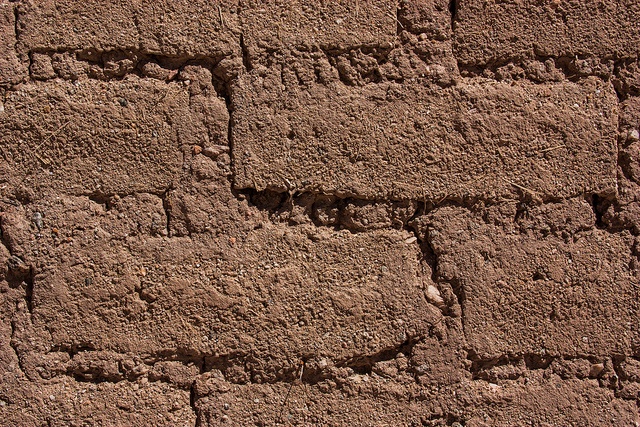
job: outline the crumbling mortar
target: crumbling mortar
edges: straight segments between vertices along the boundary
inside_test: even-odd
[[[627,358],[632,359],[637,359],[632,356],[627,356],[618,354],[614,354],[609,357],[604,357],[596,355],[543,355],[535,353],[505,354],[491,358],[480,358],[473,350],[469,350],[467,355],[468,365],[467,371],[471,374],[473,380],[490,382],[494,381],[486,375],[489,369],[501,366],[516,366],[519,364],[524,364],[520,372],[513,373],[516,376],[508,378],[508,380],[516,380],[525,376],[528,372],[536,370],[553,371],[552,364],[556,361],[578,361],[583,360],[595,365],[599,363],[602,364],[607,360],[611,361],[613,370],[612,374],[613,382],[607,382],[603,377],[607,372],[603,370],[593,375],[586,376],[582,379],[598,379],[600,387],[617,391],[624,387],[620,380],[624,377],[621,365]]]
[[[11,334],[9,342],[10,346],[15,354],[16,358],[18,362],[18,366],[22,374],[26,376],[26,371],[23,365],[21,355],[18,344],[17,340],[15,338],[16,331],[15,330],[16,328],[14,320],[12,320],[8,323],[10,323],[11,330]]]
[[[572,57],[566,56],[545,56],[537,55],[528,61],[539,63],[542,68],[549,61],[551,61],[556,71],[560,72],[564,80],[578,83],[590,77],[596,77],[605,82],[609,82],[617,76],[617,65],[625,60],[612,60],[611,65],[611,71],[605,71],[591,70],[590,72],[580,71],[576,61],[595,60],[599,60],[600,58],[584,55],[577,55]],[[458,59],[455,32],[454,28],[453,55],[463,78],[483,77],[487,78],[486,72],[488,71],[494,76],[490,78],[499,81],[506,79],[494,77],[500,68],[511,66],[520,66],[525,65],[521,62],[510,58],[499,58],[493,59],[485,64],[463,63]],[[531,75],[527,76],[525,71],[525,76],[511,76],[510,80],[526,80],[533,83],[540,84],[546,84],[551,80],[534,78]],[[619,99],[622,99],[620,92],[614,87]]]

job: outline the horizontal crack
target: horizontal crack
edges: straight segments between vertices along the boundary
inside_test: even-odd
[[[636,381],[627,375],[622,366],[625,360],[637,360],[633,357],[616,354],[606,357],[591,355],[543,355],[534,353],[514,354],[507,354],[488,359],[479,357],[475,352],[469,350],[467,358],[469,362],[468,370],[471,374],[473,380],[479,380],[491,382],[498,382],[502,380],[516,380],[526,376],[529,371],[542,370],[553,372],[563,379],[575,378],[580,379],[597,379],[601,387],[610,389],[617,392],[623,389],[626,383]]]

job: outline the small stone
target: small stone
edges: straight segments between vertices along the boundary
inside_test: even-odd
[[[7,262],[8,269],[15,273],[26,274],[30,271],[30,267],[20,258],[16,256],[11,256]]]
[[[194,145],[192,149],[193,154],[196,155],[200,154],[203,150],[201,146],[197,145]]]
[[[439,290],[433,285],[428,285],[426,292],[426,296],[428,301],[440,308],[444,307],[444,301],[440,294]]]
[[[640,132],[637,130],[639,129],[634,129],[630,131],[628,135],[628,140],[632,141],[636,141],[640,140]]]
[[[213,159],[215,159],[219,156],[225,153],[229,152],[229,147],[224,145],[214,145],[212,146],[206,147],[202,150],[202,154]]]
[[[128,105],[128,101],[124,98],[119,98],[118,101],[119,105],[123,107],[127,107]]]
[[[43,227],[43,215],[39,212],[35,212],[33,215],[32,220],[38,229],[39,230],[41,230]]]
[[[57,400],[56,399],[54,395],[49,395],[49,400],[53,401]]]
[[[604,368],[604,364],[600,363],[599,363],[591,365],[589,373],[589,377],[593,378],[597,377],[603,372]]]
[[[230,406],[228,403],[224,403],[223,408],[225,410],[229,410]]]
[[[412,244],[416,242],[417,241],[417,237],[413,236],[408,238],[405,241],[406,244]]]
[[[179,73],[179,71],[178,69],[169,70],[166,79],[168,81],[174,80]]]

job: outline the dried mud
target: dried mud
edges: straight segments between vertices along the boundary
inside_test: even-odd
[[[309,2],[230,0],[217,1],[129,2],[0,0],[0,424],[22,426],[215,426],[219,425],[438,426],[638,426],[640,397],[640,134],[640,4],[634,1],[432,0]]]

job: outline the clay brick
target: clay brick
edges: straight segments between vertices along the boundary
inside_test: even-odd
[[[431,38],[438,40],[446,40],[450,39],[452,34],[451,21],[451,14],[449,10],[449,0],[401,0],[398,9],[398,19],[401,25],[400,28],[418,34],[425,34]]]
[[[17,83],[27,76],[26,68],[19,60],[15,47],[16,43],[15,24],[15,4],[5,0],[0,0],[0,85]]]
[[[632,230],[634,234],[640,233],[640,112],[640,97],[631,97],[620,104],[619,137],[619,159],[618,163],[620,174],[617,196],[617,206],[610,206],[603,216],[603,220],[606,224],[615,228],[626,228]]]
[[[582,425],[592,427],[608,425],[621,427],[634,424],[637,417],[635,401],[615,398],[613,390],[600,387],[597,381],[582,381],[578,380],[560,381],[555,377],[543,378],[543,372],[530,372],[525,381],[503,381],[497,384],[483,381],[463,381],[455,389],[437,388],[433,399],[417,400],[409,397],[418,392],[414,385],[402,381],[402,377],[388,379],[377,375],[365,376],[332,370],[333,378],[313,386],[294,383],[290,391],[288,384],[257,384],[237,385],[227,382],[220,373],[207,373],[197,380],[194,388],[197,398],[195,407],[203,426],[216,426],[223,423],[246,422],[263,424],[280,416],[294,424],[312,418],[316,424],[395,425],[419,425],[426,419],[436,425],[457,424],[450,419],[458,419],[471,426],[555,425]],[[340,392],[340,399],[328,400],[325,396]],[[385,410],[390,400],[397,400],[392,411]],[[357,406],[360,411],[350,411]],[[334,390],[337,381],[339,391]],[[402,361],[396,358],[392,363]]]
[[[393,45],[396,33],[396,2],[387,0],[363,1],[319,2],[310,3],[306,2],[277,0],[263,1],[247,0],[241,2],[241,20],[245,44],[250,50],[261,49],[294,48],[316,46],[326,50],[343,50],[364,46],[385,46],[389,48]]]
[[[523,82],[515,84],[471,80],[464,84],[444,89],[417,84],[381,84],[355,88],[336,82],[328,86],[316,82],[290,83],[287,69],[262,76],[255,73],[243,75],[232,91],[234,127],[235,188],[273,189],[279,191],[294,189],[365,198],[412,199],[477,196],[492,197],[515,193],[520,185],[546,197],[556,198],[615,189],[617,99],[611,86],[591,78],[579,84],[568,82],[540,85]]]
[[[152,0],[143,1],[137,13],[139,22],[140,42],[141,49],[145,52],[162,55],[199,57],[204,56],[217,58],[240,53],[239,36],[238,0],[219,0],[215,2],[204,0],[186,0],[159,2]]]
[[[425,336],[442,315],[439,310],[425,300],[422,280],[417,277],[419,248],[406,232],[387,230],[355,234],[345,231],[318,230],[313,226],[268,226],[240,235],[230,223],[217,239],[203,233],[169,239],[136,233],[154,223],[151,217],[134,218],[135,213],[150,206],[146,198],[120,203],[107,211],[100,205],[81,197],[49,202],[43,201],[30,208],[41,210],[46,218],[44,233],[51,251],[46,257],[28,255],[43,243],[23,233],[14,237],[15,227],[2,229],[35,270],[33,308],[35,336],[40,337],[38,346],[69,347],[80,344],[96,349],[138,354],[160,354],[170,352],[205,356],[250,355],[257,365],[246,368],[242,359],[228,366],[270,382],[283,362],[271,366],[267,361],[274,358],[293,362],[301,357],[328,358],[336,363],[352,358],[363,357],[403,345],[407,340]],[[70,218],[84,226],[86,233],[66,229],[62,224]],[[113,252],[112,239],[122,239],[128,243]],[[17,209],[11,214],[27,221],[31,214]],[[67,211],[55,216],[47,212],[57,212],[61,203]],[[72,241],[73,253],[65,249]],[[59,249],[52,249],[57,240]]]
[[[227,382],[220,376],[206,374],[199,379],[195,388],[208,394],[197,395],[196,411],[202,427],[214,427],[225,423],[258,425],[279,424],[283,419],[292,424],[303,424],[310,419],[314,425],[344,425],[351,424],[359,426],[382,425],[407,426],[420,424],[421,419],[438,419],[438,415],[430,417],[433,413],[428,403],[408,398],[408,394],[398,399],[401,390],[411,387],[399,382],[374,375],[371,379],[363,375],[344,376],[336,380],[340,383],[338,392],[333,381],[326,381],[317,387],[302,383],[294,385],[289,392],[287,383],[235,385]],[[390,400],[396,400],[393,411],[384,411]],[[340,393],[340,399],[329,400],[325,397],[336,392]],[[359,411],[352,411],[355,406]]]
[[[189,92],[181,83],[171,84],[134,77],[116,84],[87,80],[75,83],[59,81],[28,85],[8,94],[0,123],[0,132],[6,135],[3,140],[3,153],[13,172],[11,176],[14,182],[21,182],[37,192],[54,189],[69,194],[152,192],[162,192],[181,172],[183,154],[179,138],[183,137],[182,144],[189,144],[189,137],[196,138],[200,127],[206,135],[206,129],[189,115]]]
[[[63,377],[39,384],[37,389],[21,388],[19,384],[12,389],[6,389],[0,384],[0,392],[5,399],[9,399],[11,404],[0,406],[0,415],[6,425],[27,426],[40,424],[37,420],[46,420],[49,425],[63,426],[88,424],[101,425],[139,425],[172,426],[195,425],[195,415],[189,404],[189,392],[177,389],[168,384],[157,382],[134,386],[128,381],[113,383],[94,383],[80,382],[68,377]]]
[[[456,56],[462,65],[479,67],[541,57],[596,57],[602,59],[612,59],[630,57],[637,58],[640,51],[640,27],[636,24],[640,16],[640,6],[637,2],[627,0],[605,1],[591,0],[587,1],[513,0],[503,1],[459,0],[455,21],[455,46]]]
[[[91,0],[82,2],[45,0],[46,1],[29,1],[20,6],[22,14],[22,30],[20,36],[20,43],[28,51],[45,51],[84,50],[95,49],[100,51],[121,50],[138,50],[139,44],[139,34],[135,21],[135,4],[127,1],[104,2],[96,0]]]
[[[223,1],[215,5],[201,1],[156,2],[152,1],[133,2],[121,1],[114,2],[88,1],[49,1],[31,2],[23,7],[24,27],[20,35],[20,43],[27,51],[46,51],[79,50],[102,52],[116,50],[140,51],[148,54],[195,57],[219,57],[227,55],[239,48],[238,37],[233,35],[238,30],[237,7],[235,1]]]
[[[548,372],[542,371],[534,371],[529,373],[524,381],[507,381],[496,383],[477,381],[467,383],[456,393],[459,399],[465,402],[464,409],[465,425],[484,426],[503,426],[526,425],[555,426],[579,425],[592,427],[605,426],[616,426],[621,427],[634,424],[637,417],[637,410],[632,400],[617,399],[614,395],[614,391],[600,386],[596,380],[587,381],[577,380],[559,381],[556,376],[542,377]]]
[[[615,76],[613,80],[614,87],[621,98],[625,98],[629,96],[636,96],[640,95],[640,61],[636,60],[637,61],[624,61],[616,70]]]
[[[631,269],[633,237],[627,233],[615,234],[595,228],[580,233],[573,231],[573,239],[565,239],[562,224],[571,224],[576,215],[567,214],[567,219],[551,215],[546,216],[549,223],[546,227],[530,224],[522,231],[509,224],[498,226],[484,220],[481,213],[475,214],[451,208],[442,208],[433,213],[427,221],[431,227],[432,245],[438,257],[438,274],[442,280],[457,288],[462,301],[464,330],[469,348],[481,358],[490,360],[504,354],[527,354],[561,356],[591,355],[606,357],[616,354],[632,354],[640,336],[635,314],[639,308],[636,285],[637,281]],[[585,200],[581,206],[555,206],[570,212],[591,209]],[[524,214],[539,218],[542,212],[535,211]]]

